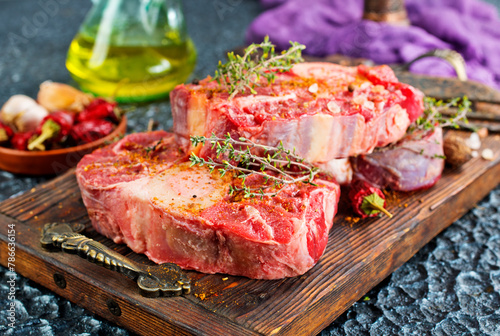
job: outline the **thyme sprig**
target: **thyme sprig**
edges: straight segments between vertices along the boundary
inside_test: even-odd
[[[468,123],[466,115],[470,110],[471,103],[466,96],[462,97],[458,97],[446,102],[442,100],[438,100],[434,98],[428,97],[424,98],[424,114],[416,120],[413,125],[410,126],[409,132],[412,132],[416,130],[430,130],[437,126],[459,128],[461,122]],[[444,114],[443,112],[449,110],[454,110],[455,112],[450,115],[449,113]]]
[[[202,136],[191,136],[191,141],[194,146],[203,145],[210,142],[218,160],[200,158],[192,152],[190,156],[191,165],[208,166],[211,172],[217,169],[221,177],[229,172],[233,172],[237,178],[241,179],[241,186],[231,186],[229,191],[231,195],[242,191],[244,198],[259,196],[276,196],[282,188],[286,185],[302,182],[307,184],[316,185],[313,181],[315,176],[320,172],[319,168],[306,161],[292,151],[284,148],[281,140],[277,147],[258,144],[243,137],[234,140],[228,133],[223,139],[213,134],[209,138]],[[252,173],[264,177],[264,184],[258,187],[247,186],[245,182]],[[270,188],[273,192],[265,192]]]
[[[232,52],[227,54],[228,61],[224,64],[219,60],[218,68],[215,72],[214,79],[230,93],[230,100],[239,92],[243,92],[248,89],[252,94],[256,94],[255,87],[262,84],[261,78],[263,77],[267,80],[267,84],[274,82],[277,72],[285,72],[290,70],[293,64],[303,61],[301,53],[305,46],[296,42],[290,42],[291,46],[289,49],[277,54],[275,51],[275,45],[270,42],[267,35],[261,44],[252,44],[246,48],[243,56],[237,55]]]

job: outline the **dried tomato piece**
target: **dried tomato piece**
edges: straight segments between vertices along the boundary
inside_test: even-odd
[[[33,141],[37,136],[35,132],[33,131],[29,131],[27,132],[18,132],[14,134],[11,140],[11,144],[14,149],[25,151],[28,150],[28,147]],[[33,148],[34,149],[38,149],[42,150],[44,149],[43,145],[40,145]]]
[[[117,107],[117,103],[108,101],[104,99],[100,98],[96,98],[82,111],[77,115],[77,120],[80,122],[97,119],[108,119],[114,122],[118,122],[121,117],[120,109]]]
[[[100,119],[95,119],[82,122],[74,126],[71,131],[71,135],[76,142],[80,144],[88,143],[99,139],[104,137],[109,134],[114,130],[116,126],[112,122]]]

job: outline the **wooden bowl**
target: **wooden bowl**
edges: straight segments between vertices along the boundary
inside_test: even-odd
[[[60,174],[77,165],[82,157],[96,149],[105,145],[121,135],[125,134],[127,125],[127,118],[124,116],[113,132],[105,137],[86,144],[67,148],[43,151],[23,151],[0,147],[0,169],[17,174],[34,175],[49,175]]]

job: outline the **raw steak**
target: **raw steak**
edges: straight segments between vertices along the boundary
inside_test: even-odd
[[[317,178],[314,182],[318,185],[297,184],[286,187],[275,197],[245,199],[239,195],[228,196],[228,188],[236,181],[228,174],[221,178],[217,172],[210,173],[206,167],[192,166],[186,160],[186,145],[179,145],[175,136],[164,131],[129,135],[117,143],[96,151],[84,157],[78,165],[76,173],[83,199],[94,227],[101,233],[119,243],[125,242],[136,253],[144,253],[156,263],[173,262],[185,269],[192,269],[207,273],[224,273],[262,279],[275,279],[303,274],[316,263],[324,251],[337,207],[340,190],[335,182]],[[246,180],[248,185],[261,182],[259,176],[253,175]]]
[[[212,132],[221,137],[229,133],[235,137],[243,136],[261,144],[276,146],[281,140],[286,148],[295,148],[297,154],[311,162],[326,162],[333,159],[368,153],[376,147],[385,146],[403,137],[409,124],[423,112],[422,93],[406,84],[399,83],[391,69],[387,66],[369,68],[365,66],[346,67],[330,63],[302,63],[294,65],[290,72],[278,74],[274,83],[255,88],[257,94],[238,94],[230,101],[227,91],[222,90],[218,84],[208,78],[196,84],[180,85],[170,93],[174,123],[174,133],[187,138],[191,135],[201,135],[210,136]],[[210,150],[203,150],[201,156],[210,156]]]
[[[362,155],[351,158],[352,167],[354,171],[354,175],[369,182],[374,185],[380,188],[384,188],[388,187],[394,190],[403,191],[410,191],[432,187],[440,179],[444,166],[442,128],[436,127],[434,131],[421,132],[416,132],[407,136],[395,145],[380,149],[373,153],[366,155]]]

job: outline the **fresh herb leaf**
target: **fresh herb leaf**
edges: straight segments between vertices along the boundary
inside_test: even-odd
[[[267,35],[261,44],[252,44],[246,48],[243,56],[236,55],[232,52],[227,54],[228,61],[224,64],[219,62],[214,78],[219,84],[227,89],[230,94],[229,99],[232,99],[237,93],[249,90],[252,94],[256,94],[255,87],[264,84],[273,83],[275,79],[276,73],[289,71],[294,63],[303,62],[301,53],[305,46],[296,42],[290,42],[291,46],[288,50],[283,51],[280,53],[275,53],[275,46],[270,41]],[[263,82],[261,78],[265,78],[267,82]]]
[[[471,103],[466,96],[452,99],[446,102],[442,100],[438,100],[434,98],[428,97],[424,98],[424,114],[416,120],[409,128],[409,133],[418,130],[429,130],[433,129],[437,126],[459,128],[460,122],[468,123],[466,116],[467,112],[469,112]],[[442,114],[446,110],[454,111],[451,116]]]
[[[226,158],[217,162],[210,159],[206,160],[193,153],[190,156],[191,166],[196,165],[207,165],[213,171],[216,167],[222,177],[229,171],[234,172],[234,176],[241,180],[241,186],[235,186],[230,189],[230,194],[243,192],[245,198],[259,196],[257,197],[272,196],[277,195],[281,188],[286,185],[300,182],[315,185],[313,181],[316,175],[320,172],[319,168],[307,162],[293,152],[284,148],[282,144],[276,147],[258,144],[244,138],[232,139],[229,134],[222,138],[212,135],[209,139],[202,136],[192,136],[191,141],[193,145],[209,143],[216,151],[218,159],[222,156]],[[259,187],[250,187],[245,184],[247,177],[252,174],[256,174],[263,177],[264,181],[264,185]],[[272,191],[266,192],[266,189],[273,189]]]

